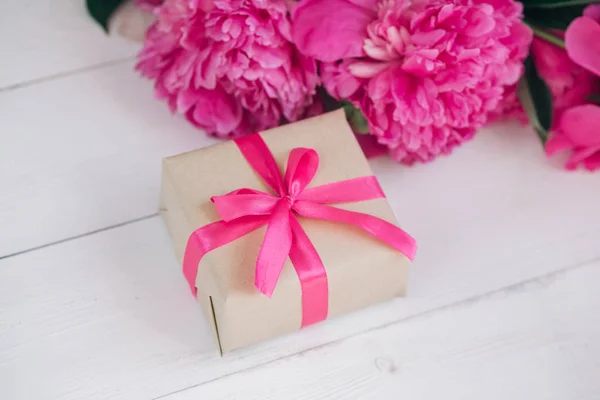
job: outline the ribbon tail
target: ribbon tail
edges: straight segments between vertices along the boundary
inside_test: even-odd
[[[295,216],[291,215],[290,220],[290,225],[293,237],[292,245],[289,254],[300,281],[302,297],[302,322],[301,326],[304,327],[326,319],[328,312],[328,283],[326,271],[322,261],[316,250]]]
[[[278,201],[270,218],[263,242],[260,248],[256,265],[255,278],[255,285],[259,291],[271,299],[280,275],[289,254],[292,243],[292,233],[290,227],[290,217],[292,214],[287,200],[282,199]]]
[[[407,233],[398,227],[382,219],[366,214],[345,210],[325,205],[304,201],[297,201],[294,206],[299,215],[310,218],[321,219],[353,225],[363,230],[378,239],[386,243],[396,250],[405,255],[411,262],[415,256],[417,248],[416,241]]]
[[[197,293],[196,280],[198,271],[199,263],[206,253],[231,242],[255,230],[264,225],[268,222],[268,217],[242,217],[229,222],[219,221],[207,225],[193,232],[190,236],[187,243],[184,255],[183,264],[183,273],[195,297]]]

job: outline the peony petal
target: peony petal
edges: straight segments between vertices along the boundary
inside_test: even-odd
[[[375,45],[371,39],[366,39],[363,48],[366,56],[375,60],[382,61],[391,61],[395,58],[397,58],[397,54],[391,52],[384,48]]]
[[[597,152],[597,153],[593,155],[586,159],[583,163],[585,168],[590,171],[594,171],[598,169],[600,169],[600,151]]]
[[[236,129],[241,122],[242,114],[240,105],[231,97],[220,88],[218,86],[215,90],[199,89],[194,92],[195,100],[195,107],[187,112],[188,119],[204,129],[206,129],[207,133],[214,134],[218,136],[225,136]]]
[[[369,10],[375,10],[380,0],[348,0],[349,2],[366,9]]]
[[[597,75],[600,75],[600,43],[597,39],[600,35],[600,24],[588,17],[578,17],[568,27],[565,33],[565,44],[568,55],[575,63]]]
[[[205,12],[207,12],[211,11],[214,6],[214,0],[199,0],[198,2],[199,8]]]
[[[575,146],[582,147],[590,147],[600,145],[600,106],[585,104],[587,105],[576,106],[566,110],[562,115],[559,121],[558,130],[570,140]]]
[[[361,86],[362,84],[361,80],[351,75],[345,66],[349,63],[347,61],[340,64],[326,63],[321,64],[321,73],[323,84],[330,95],[339,100],[343,99],[347,99],[354,95]]]
[[[589,6],[585,8],[583,12],[583,16],[590,18],[599,23],[600,23],[600,4],[590,4]]]
[[[411,38],[412,43],[418,46],[422,46],[433,47],[440,40],[446,36],[447,32],[442,29],[436,29],[426,32],[418,32],[412,35]],[[465,52],[470,50],[466,49]]]
[[[571,171],[573,171],[577,169],[578,165],[570,159],[569,159],[565,162],[564,167],[565,169]]]
[[[465,18],[467,22],[462,33],[472,37],[479,37],[487,34],[495,28],[495,22],[493,14],[493,8],[482,8],[480,9],[474,9],[465,15]]]
[[[332,62],[343,58],[360,57],[364,55],[363,46],[367,33],[367,25],[375,18],[375,11],[368,10],[347,0],[303,0],[292,10],[292,35],[293,41],[301,52],[318,60],[326,62]]]
[[[565,164],[565,169],[570,170],[576,170],[580,164],[586,165],[586,161],[591,157],[595,155],[600,149],[600,148],[592,149],[594,148],[580,148],[573,151],[571,155]],[[592,158],[592,167],[595,161]]]
[[[196,101],[196,95],[193,90],[188,88],[179,92],[176,96],[176,102],[175,106],[177,112],[181,114],[185,114],[191,107],[195,105]]]
[[[392,71],[387,71],[383,73],[378,75],[369,81],[367,85],[369,97],[372,100],[376,100],[385,99],[389,95],[392,88],[395,83],[399,85],[404,82],[404,74],[398,74],[398,79],[394,80]]]
[[[351,75],[358,78],[371,78],[377,75],[382,71],[389,67],[390,63],[380,62],[358,61],[351,64],[347,67]]]
[[[574,151],[573,151],[572,155],[569,160],[569,163],[578,164],[585,161],[587,159],[591,157],[600,151],[600,146],[595,146],[597,147],[584,148],[578,149]]]
[[[566,136],[559,134],[555,134],[546,142],[545,149],[546,154],[549,156],[555,155],[556,153],[573,148],[573,144]]]

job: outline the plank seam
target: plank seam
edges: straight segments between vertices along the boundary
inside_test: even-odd
[[[104,227],[84,233],[37,246],[23,250],[8,254],[0,256],[0,261],[8,258],[17,256],[25,254],[30,252],[39,250],[43,249],[68,242],[89,236],[99,233],[118,228],[138,222],[158,217],[158,213],[159,212],[147,215],[123,222],[116,224]]]
[[[135,60],[135,55],[104,62],[83,67],[77,69],[73,69],[53,74],[19,82],[0,87],[0,93],[8,92],[46,82],[81,74],[100,69],[126,63]]]

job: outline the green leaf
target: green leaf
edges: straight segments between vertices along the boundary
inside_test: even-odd
[[[551,94],[545,82],[539,76],[530,55],[525,61],[525,72],[518,84],[517,91],[521,103],[528,116],[529,121],[544,145],[548,137],[552,122],[553,107]]]
[[[355,132],[360,133],[368,133],[368,122],[359,109],[353,106],[350,102],[346,100],[341,100],[340,104],[344,109],[347,119]]]
[[[522,2],[525,8],[560,8],[573,6],[580,5],[586,5],[600,2],[599,0],[523,0]]]
[[[86,0],[86,4],[88,12],[97,23],[108,33],[108,23],[111,17],[115,11],[120,5],[127,0]]]
[[[318,90],[323,100],[326,111],[332,111],[340,108],[344,109],[347,120],[355,132],[364,134],[369,133],[368,128],[368,122],[359,109],[353,106],[349,101],[345,100],[339,101],[329,95],[322,86]]]
[[[331,111],[336,110],[342,107],[339,101],[328,94],[324,87],[321,86],[317,88],[317,92],[318,94],[321,98],[323,102],[325,111],[327,112]]]
[[[581,16],[586,5],[577,5],[573,6],[558,8],[525,8],[524,13],[524,21],[529,24],[540,27],[561,30],[565,30],[574,19]]]

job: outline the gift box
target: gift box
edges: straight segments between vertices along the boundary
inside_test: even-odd
[[[414,240],[397,226],[397,222],[341,110],[232,141],[167,158],[163,162],[161,213],[170,233],[177,258],[183,265],[183,273],[212,327],[220,350],[225,352],[294,331],[316,322],[394,298],[405,295],[408,267],[416,249]]]

